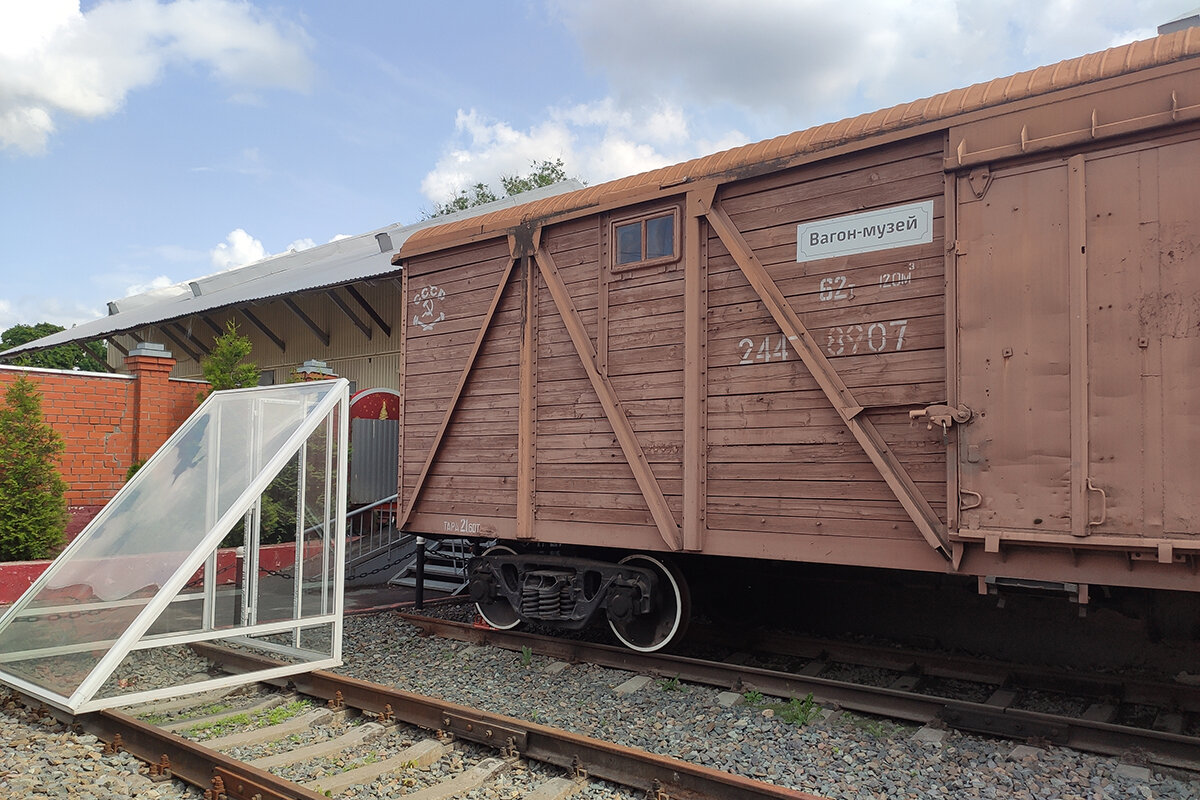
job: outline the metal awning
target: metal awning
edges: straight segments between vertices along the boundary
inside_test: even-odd
[[[89,321],[0,353],[0,358],[74,342],[93,341],[149,326],[250,303],[397,274],[399,270],[391,264],[391,256],[409,236],[421,229],[460,220],[583,188],[579,181],[567,180],[542,188],[410,225],[393,225],[300,251],[281,254],[244,266],[108,303],[110,316]]]

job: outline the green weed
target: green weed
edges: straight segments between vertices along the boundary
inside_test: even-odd
[[[783,721],[800,726],[806,725],[814,720],[819,716],[821,709],[815,702],[811,692],[802,700],[795,697],[776,711]]]
[[[681,684],[679,676],[677,675],[671,678],[658,681],[660,689],[665,692],[670,691],[686,691],[686,687]]]

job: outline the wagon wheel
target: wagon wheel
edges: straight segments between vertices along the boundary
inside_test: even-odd
[[[690,593],[686,582],[679,570],[671,564],[645,554],[634,554],[622,559],[619,563],[649,569],[657,574],[659,589],[655,607],[650,613],[636,616],[626,621],[615,620],[610,613],[608,617],[609,626],[620,641],[629,648],[643,652],[657,651],[682,638],[686,631],[691,611]]]
[[[499,596],[486,602],[476,602],[476,609],[485,622],[493,628],[504,630],[516,627],[521,621],[515,610],[505,596]],[[513,555],[517,554],[513,549],[505,545],[497,544],[485,551],[483,555],[496,554],[507,554]]]

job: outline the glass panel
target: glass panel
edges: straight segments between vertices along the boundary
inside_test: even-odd
[[[617,226],[615,230],[616,246],[616,264],[622,264],[634,263],[642,259],[642,223],[635,223]]]
[[[667,257],[674,255],[674,215],[670,215],[646,220],[646,260]]]
[[[97,698],[119,697],[133,693],[180,686],[230,674],[221,671],[219,667],[186,645],[170,645],[161,647],[130,651],[96,694]]]
[[[295,618],[297,567],[297,512],[301,474],[300,456],[286,464],[264,493],[261,501],[260,540],[257,591],[257,623],[264,623]]]
[[[301,617],[328,613],[332,611],[331,594],[333,586],[332,560],[326,546],[331,540],[333,497],[336,468],[327,421],[310,436],[305,449],[306,459],[305,484],[305,524],[303,544],[301,599]]]
[[[40,590],[19,600],[0,629],[0,670],[66,696],[71,695],[113,644],[211,532],[218,520],[233,508],[262,468],[304,423],[307,413],[333,390],[344,391],[345,383],[330,381],[213,394],[165,444],[46,571]],[[200,569],[151,630],[156,634],[198,630],[203,624],[205,573]],[[236,559],[224,555],[217,568],[215,615],[222,624],[231,624],[236,601],[225,573],[237,573]]]

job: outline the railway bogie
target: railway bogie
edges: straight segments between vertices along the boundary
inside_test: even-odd
[[[686,630],[691,608],[689,588],[681,571],[658,555],[630,554],[617,561],[533,552],[520,554],[505,545],[496,545],[471,560],[467,568],[469,595],[481,617],[494,628],[508,629],[524,623],[565,631],[579,630],[604,617],[615,636],[628,647],[645,652],[660,650],[679,640]]]

